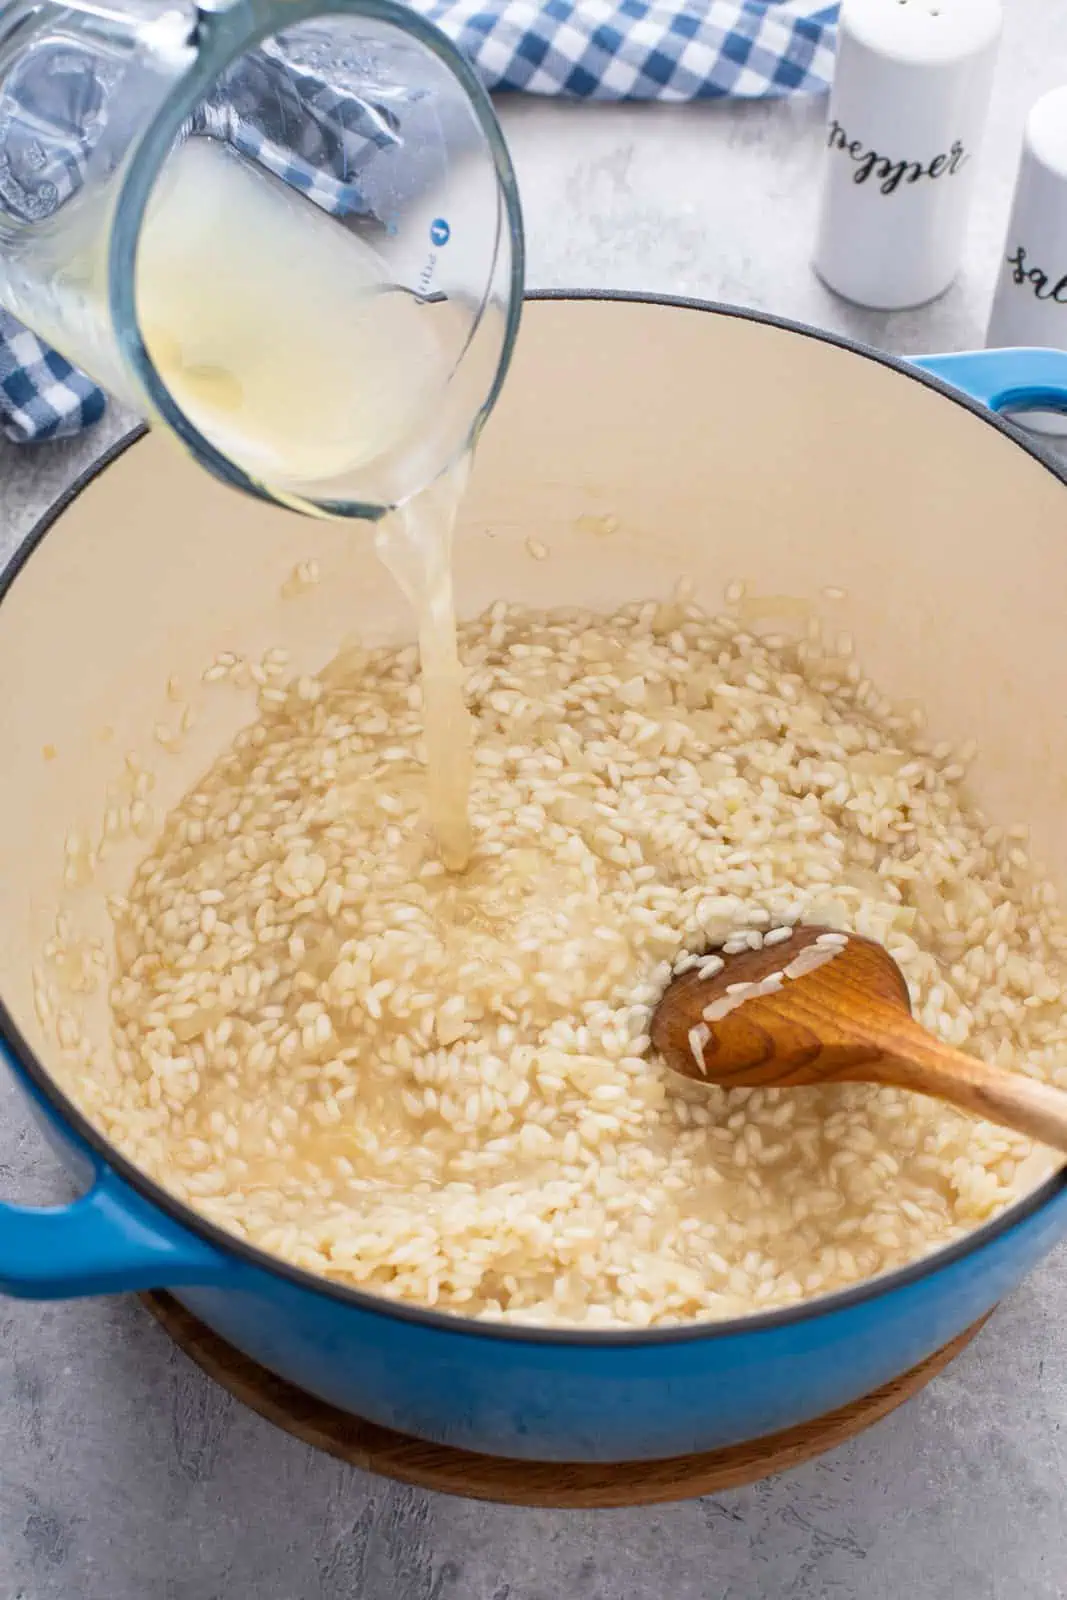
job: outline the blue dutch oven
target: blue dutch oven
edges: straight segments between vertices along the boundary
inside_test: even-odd
[[[1067,1232],[1067,1186],[1054,1171],[997,1218],[906,1269],[799,1306],[723,1323],[638,1332],[571,1332],[485,1325],[356,1292],[284,1264],[204,1221],[136,1170],[69,1097],[70,1069],[34,1017],[31,974],[62,904],[78,928],[107,935],[104,895],[128,879],[133,855],[109,857],[91,886],[63,889],[63,838],[102,817],[106,788],[128,748],[146,749],[169,673],[192,683],[216,650],[287,645],[297,664],[318,667],[353,629],[379,639],[409,626],[360,532],[300,520],[229,494],[155,437],[132,436],[92,469],[37,528],[4,578],[0,622],[6,863],[0,893],[0,1019],[4,1051],[16,1081],[83,1191],[71,1204],[45,1210],[0,1205],[0,1289],[39,1300],[164,1287],[237,1349],[326,1401],[401,1432],[476,1451],[556,1461],[633,1461],[708,1449],[774,1432],[849,1402],[911,1368],[987,1312]],[[600,605],[667,592],[684,572],[714,601],[737,576],[763,591],[817,598],[827,584],[848,592],[833,613],[852,631],[873,678],[894,695],[923,701],[936,731],[981,741],[976,787],[991,817],[1028,821],[1051,876],[1066,881],[1067,721],[1063,708],[1067,527],[1064,474],[997,416],[1005,408],[1067,408],[1067,353],[990,351],[904,364],[787,323],[690,303],[559,295],[531,303],[509,385],[487,432],[459,542],[458,594],[466,612],[499,598]],[[173,802],[251,710],[223,698],[192,734],[186,752],[157,761],[159,803]],[[317,559],[324,580],[294,600],[279,595],[295,561]],[[90,997],[84,1026],[106,1038],[102,1001]],[[530,562],[525,543],[532,533],[552,547],[549,561]]]

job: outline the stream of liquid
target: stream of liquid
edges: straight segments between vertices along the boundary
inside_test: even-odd
[[[452,577],[452,542],[457,512],[469,475],[470,458],[468,454],[452,470],[377,525],[375,542],[381,560],[411,602],[417,617],[427,769],[427,808],[443,864],[456,873],[466,869],[472,850],[469,797],[473,758],[472,727],[464,696],[464,674],[458,651]]]

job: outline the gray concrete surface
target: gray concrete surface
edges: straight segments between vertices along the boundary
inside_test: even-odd
[[[588,1514],[500,1509],[404,1490],[340,1466],[277,1433],[203,1380],[132,1301],[118,1300],[44,1306],[0,1302],[0,1600],[591,1600],[755,1600],[761,1596],[808,1600],[1059,1600],[1067,1591],[1067,1252],[1060,1250],[996,1316],[972,1349],[904,1411],[823,1461],[741,1492],[669,1508]],[[512,102],[504,111],[527,205],[532,285],[625,287],[724,298],[807,319],[905,353],[979,345],[1005,222],[1023,111],[1039,92],[1067,79],[1067,19],[1062,0],[1010,0],[990,141],[965,266],[958,284],[934,307],[895,317],[852,310],[826,294],[807,269],[823,108],[815,104],[686,108],[595,108]],[[123,425],[116,415],[80,443],[26,451],[0,448],[0,559],[8,553],[48,501]],[[42,1203],[62,1193],[51,1160],[27,1128],[6,1084],[0,1084],[0,1196]]]

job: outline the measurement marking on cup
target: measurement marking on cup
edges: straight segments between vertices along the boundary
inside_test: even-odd
[[[429,236],[432,244],[436,247],[430,254],[418,280],[418,292],[425,296],[430,290],[438,258],[438,251],[449,242],[451,235],[450,225],[444,217],[437,217],[430,223]]]

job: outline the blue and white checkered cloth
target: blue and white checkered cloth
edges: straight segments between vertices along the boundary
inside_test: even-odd
[[[720,98],[767,98],[828,89],[835,47],[838,5],[809,0],[413,0],[414,6],[438,26],[465,52],[488,89],[585,99],[683,101]],[[240,62],[197,115],[198,131],[224,138],[332,212],[343,214],[368,210],[358,179],[375,151],[394,142],[393,131],[359,100],[347,100],[322,84],[311,83],[269,44]],[[92,382],[0,307],[0,432],[19,443],[70,436],[100,419],[106,399]],[[63,138],[65,94],[85,95],[85,64],[68,57],[58,75],[54,67],[20,92],[35,96],[34,111],[52,133],[50,155]],[[28,148],[23,168],[25,187],[15,192],[26,220],[52,212],[82,180],[76,153],[48,169],[48,182],[34,182],[39,157]],[[11,147],[4,151],[11,178]],[[10,183],[2,198],[12,206]]]
[[[415,0],[415,6],[452,38],[469,57],[488,89],[602,100],[656,100],[677,102],[721,97],[760,98],[827,90],[832,70],[838,5],[812,0]]]

